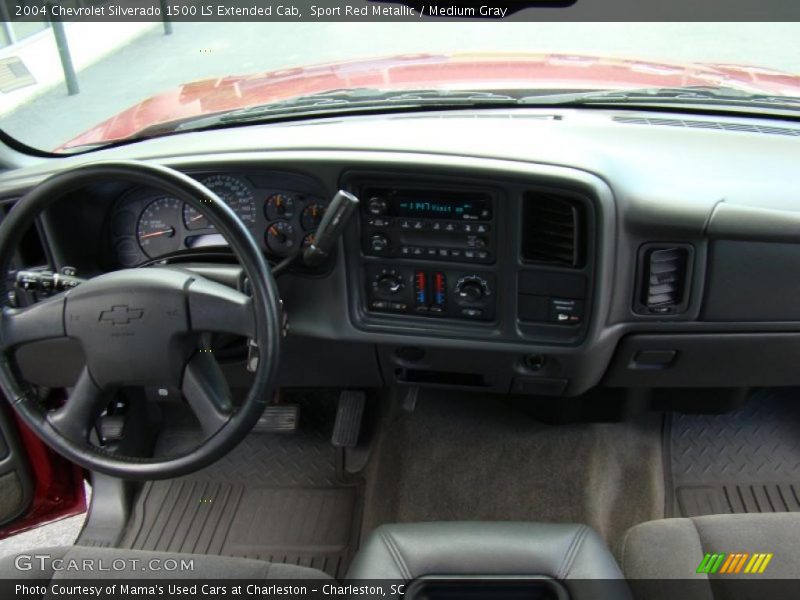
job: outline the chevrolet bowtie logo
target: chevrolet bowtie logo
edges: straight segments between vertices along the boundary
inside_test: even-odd
[[[126,305],[116,305],[111,307],[111,309],[101,312],[99,319],[100,322],[107,322],[113,325],[125,325],[129,324],[134,320],[140,320],[143,316],[144,310],[142,309],[131,308]]]

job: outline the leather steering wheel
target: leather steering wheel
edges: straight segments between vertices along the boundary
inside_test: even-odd
[[[142,162],[97,162],[50,177],[21,198],[0,225],[0,276],[6,279],[11,258],[23,235],[45,208],[67,194],[94,183],[118,181],[147,186],[174,197],[203,213],[228,242],[250,281],[251,296],[188,272],[165,268],[144,268],[120,270],[94,277],[76,287],[25,308],[3,307],[0,316],[0,388],[23,421],[51,448],[85,468],[121,478],[147,480],[176,477],[204,467],[228,452],[250,432],[273,393],[277,373],[281,332],[280,304],[276,286],[263,252],[247,228],[218,196],[195,180],[173,169]],[[90,436],[96,420],[116,389],[122,386],[178,387],[201,424],[206,439],[197,447],[181,455],[162,458],[144,458],[119,455],[91,443]],[[46,411],[32,389],[18,376],[13,357],[15,348],[37,341],[65,337],[76,339],[84,350],[85,366],[62,407]],[[199,347],[204,333],[223,332],[248,337],[256,342],[260,356],[251,387],[244,401],[235,407],[221,369],[209,350]]]

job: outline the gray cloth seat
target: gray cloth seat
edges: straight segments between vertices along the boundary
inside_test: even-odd
[[[0,558],[0,579],[48,580],[67,579],[241,579],[257,580],[278,579],[331,579],[328,575],[315,569],[300,566],[233,557],[157,552],[109,548],[73,546],[36,549]]]
[[[646,522],[633,527],[626,533],[621,550],[621,565],[634,590],[638,598],[674,598],[680,587],[680,597],[707,600],[715,598],[776,597],[776,593],[790,591],[786,588],[770,587],[770,594],[757,593],[758,586],[769,585],[768,580],[798,580],[800,576],[800,513],[761,513],[753,514],[712,515],[690,518],[677,518]],[[742,570],[735,574],[723,573],[709,574],[696,572],[707,553],[726,554],[720,565],[733,553],[747,554]],[[754,554],[773,554],[763,573],[744,573]],[[637,585],[635,580],[661,582],[658,586]],[[668,580],[682,580],[670,584]]]
[[[348,572],[347,579],[376,579],[409,581],[426,576],[483,575],[542,576],[562,581],[573,599],[590,598],[629,598],[629,592],[620,568],[597,533],[586,525],[568,524],[513,522],[432,522],[383,525],[373,531],[355,558]]]

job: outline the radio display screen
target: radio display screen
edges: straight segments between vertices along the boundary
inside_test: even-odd
[[[405,190],[396,192],[390,196],[390,211],[394,216],[416,218],[452,220],[490,220],[492,216],[490,199],[487,194],[466,192],[456,193]]]

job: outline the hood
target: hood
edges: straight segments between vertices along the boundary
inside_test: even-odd
[[[130,137],[149,127],[175,121],[338,89],[365,87],[393,90],[429,88],[476,89],[558,89],[562,90],[723,85],[757,93],[800,96],[800,76],[762,68],[737,65],[707,64],[670,64],[630,59],[566,54],[442,54],[396,56],[300,67],[242,76],[230,76],[187,83],[143,101],[101,123],[63,145],[60,149],[83,145],[105,143]]]

